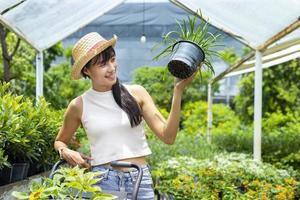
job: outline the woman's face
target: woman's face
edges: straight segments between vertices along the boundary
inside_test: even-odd
[[[114,84],[115,84],[117,79],[116,72],[117,66],[116,57],[112,56],[107,62],[103,63],[104,62],[99,62],[92,65],[89,68],[85,68],[84,71],[90,78],[94,89],[103,90],[103,91],[110,90]]]

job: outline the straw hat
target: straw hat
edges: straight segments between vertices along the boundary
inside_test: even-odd
[[[74,62],[74,66],[73,64],[71,75],[72,79],[77,79],[81,78],[81,73],[80,73],[83,67],[95,56],[110,46],[114,47],[116,43],[117,38],[115,34],[112,39],[108,40],[104,38],[99,34],[95,32],[91,32],[82,37],[74,46],[72,50],[72,55]]]

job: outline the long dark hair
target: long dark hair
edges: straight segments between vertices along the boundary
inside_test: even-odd
[[[142,116],[141,109],[134,97],[129,93],[125,86],[120,83],[118,79],[117,79],[116,83],[112,86],[112,91],[114,99],[121,109],[126,112],[127,115],[130,121],[131,127],[133,127],[137,126],[141,123],[142,119]],[[98,64],[104,64],[108,61],[114,56],[116,55],[114,49],[110,46],[99,54],[97,55],[93,58],[85,65],[81,71],[81,75],[85,78],[89,77],[83,71],[84,68],[88,68],[93,65]]]

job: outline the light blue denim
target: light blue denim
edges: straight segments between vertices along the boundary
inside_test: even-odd
[[[121,171],[109,168],[110,167],[103,166],[99,165],[101,166],[94,166],[92,167],[92,171],[98,171],[105,172],[101,181],[96,184],[101,187],[102,190],[107,191],[115,191],[126,192],[127,194],[127,199],[132,199],[132,194],[133,186],[137,179],[138,173],[139,172],[135,169],[131,170],[133,171],[125,172]],[[150,170],[148,165],[146,165],[142,167],[143,173],[142,181],[141,182],[138,193],[138,200],[154,200],[154,194],[153,183]]]

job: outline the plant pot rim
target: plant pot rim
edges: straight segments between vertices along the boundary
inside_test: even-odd
[[[179,43],[180,43],[184,42],[193,44],[198,47],[203,54],[203,62],[205,59],[205,53],[201,47],[196,43],[192,41],[188,40],[180,40],[176,42],[172,45],[172,53],[176,44],[177,45]]]

